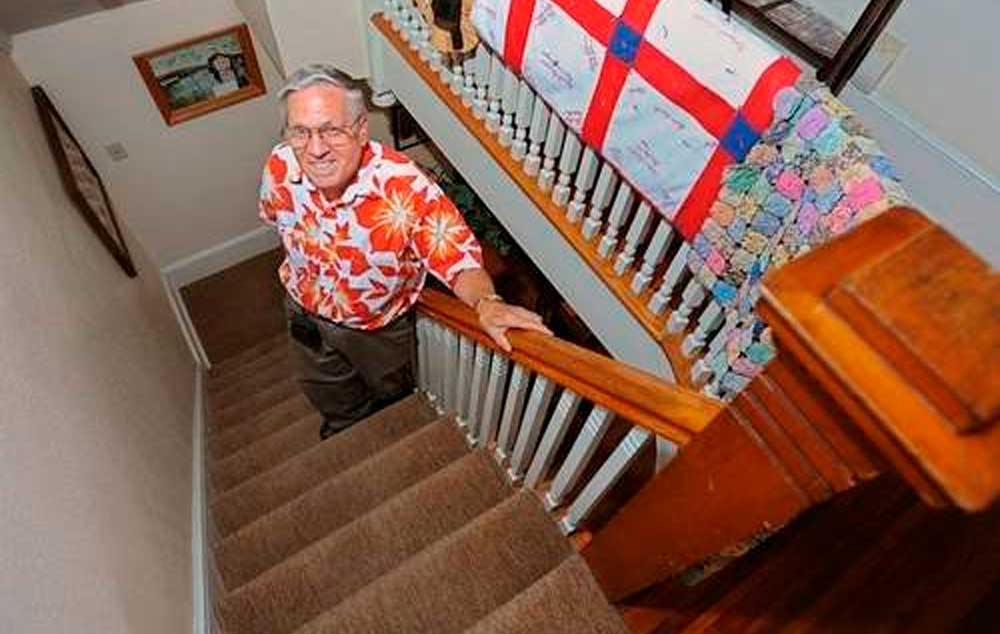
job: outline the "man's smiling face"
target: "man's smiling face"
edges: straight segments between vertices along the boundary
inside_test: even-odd
[[[299,147],[292,146],[298,162],[312,183],[329,198],[339,197],[354,177],[360,165],[363,148],[369,141],[367,119],[352,108],[344,90],[333,85],[318,84],[297,91],[287,96],[287,129],[301,128],[311,130],[306,145]],[[332,127],[347,131],[348,135],[341,135],[341,141],[333,142],[326,141],[318,131]]]

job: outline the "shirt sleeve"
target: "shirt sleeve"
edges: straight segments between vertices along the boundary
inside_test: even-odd
[[[484,267],[481,246],[457,208],[444,194],[436,184],[428,181],[426,189],[418,195],[418,220],[414,234],[414,243],[418,255],[431,274],[454,290],[455,279],[462,271]]]
[[[292,211],[291,195],[285,180],[288,169],[287,163],[274,150],[269,157],[262,174],[258,200],[258,215],[263,222],[271,226],[276,226],[278,211]]]

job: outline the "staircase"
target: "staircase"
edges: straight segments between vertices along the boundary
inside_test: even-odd
[[[284,336],[265,342],[213,368],[207,384],[209,409],[206,437],[213,595],[217,630],[226,634],[337,633],[513,633],[518,632],[623,633],[628,631],[597,585],[587,566],[531,489],[516,490],[484,449],[471,450],[453,417],[439,415],[422,394],[414,394],[325,442],[318,441],[319,420],[292,382],[291,350]]]

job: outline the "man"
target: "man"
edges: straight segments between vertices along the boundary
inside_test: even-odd
[[[364,99],[360,84],[330,65],[314,64],[293,73],[279,94],[286,112],[284,141],[274,148],[265,167],[260,194],[260,218],[277,228],[287,256],[278,273],[288,295],[286,302],[290,330],[300,355],[303,391],[324,418],[320,433],[324,439],[412,391],[415,342],[413,307],[429,272],[450,287],[457,297],[476,311],[482,328],[506,351],[511,347],[504,333],[509,328],[523,328],[551,334],[535,313],[502,302],[482,264],[480,247],[455,206],[406,156],[370,140]]]

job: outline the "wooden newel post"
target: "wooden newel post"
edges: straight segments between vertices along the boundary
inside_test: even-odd
[[[611,600],[618,600],[698,563],[739,554],[810,507],[889,469],[899,472],[929,505],[983,510],[996,501],[1000,480],[1000,275],[948,234],[913,210],[896,208],[768,276],[759,311],[774,331],[780,355],[698,436],[597,534],[583,552]]]

